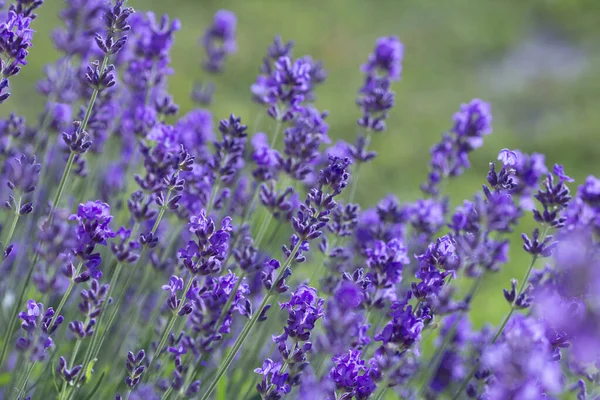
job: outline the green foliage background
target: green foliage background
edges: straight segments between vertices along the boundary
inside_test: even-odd
[[[388,123],[389,131],[374,138],[373,147],[379,154],[375,161],[361,170],[361,183],[357,197],[364,207],[371,206],[388,193],[394,193],[403,201],[412,201],[419,196],[419,184],[426,178],[429,149],[452,124],[451,116],[462,102],[478,97],[493,103],[494,132],[471,158],[473,169],[446,188],[455,205],[472,196],[484,182],[488,164],[503,147],[546,153],[548,166],[558,162],[564,164],[567,172],[581,182],[587,174],[600,174],[600,68],[600,2],[593,0],[454,0],[450,1],[366,0],[291,1],[259,0],[250,1],[182,0],[129,0],[138,11],[152,10],[181,20],[183,29],[178,33],[172,56],[175,73],[168,82],[183,114],[192,108],[189,95],[195,81],[208,78],[199,66],[204,54],[197,41],[217,9],[232,9],[238,15],[238,53],[229,59],[225,73],[215,79],[217,90],[213,110],[215,120],[236,112],[251,125],[260,109],[252,103],[249,91],[267,47],[276,33],[296,41],[295,56],[308,54],[323,61],[329,73],[328,81],[317,91],[317,107],[330,111],[330,136],[334,139],[352,140],[356,133],[355,121],[359,114],[354,101],[362,77],[359,69],[379,35],[397,35],[405,45],[403,80],[395,85],[397,104]],[[63,1],[47,0],[34,24],[37,31],[27,67],[11,81],[13,96],[0,110],[4,116],[11,110],[35,119],[43,104],[43,98],[34,91],[44,63],[53,62],[58,56],[51,43],[50,32],[60,21],[56,15]],[[509,266],[486,281],[476,300],[475,323],[498,322],[507,311],[501,292],[511,277],[522,277],[530,259],[522,254],[519,239],[515,236]],[[264,118],[260,131],[273,130],[272,123]],[[529,217],[523,229],[529,230]]]

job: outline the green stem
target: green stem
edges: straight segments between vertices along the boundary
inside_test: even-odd
[[[79,275],[83,266],[83,261],[80,261],[76,269],[75,274],[71,277],[69,285],[66,291],[63,295],[59,304],[55,311],[55,312],[48,326],[52,327],[59,315],[75,285],[74,279]]]
[[[268,302],[275,293],[276,283],[282,278],[284,271],[292,264],[303,240],[299,240],[284,264],[281,269],[272,287],[266,294],[261,303],[249,321],[245,325],[232,347],[232,348],[218,370],[215,377],[208,386],[208,388],[201,398],[201,400],[207,400],[212,393],[222,377],[224,375],[255,325]]]
[[[72,167],[75,157],[75,153],[71,151],[62,177],[60,182],[59,187],[54,199],[49,217],[49,221],[52,222],[55,209],[57,208],[63,195],[64,187]],[[96,100],[99,92],[98,88],[93,90],[93,91],[85,113],[84,118],[81,124],[78,128],[79,133],[85,131],[90,118]],[[100,71],[103,73],[107,66],[108,62],[109,54],[106,54],[103,59]]]
[[[52,221],[54,216],[55,211],[58,206],[63,194],[65,186],[67,180],[73,165],[76,154],[71,151],[68,159],[56,193],[53,201],[48,219],[49,225]]]
[[[6,238],[0,243],[0,257],[2,257],[4,252],[6,248],[10,243],[14,234],[15,229],[20,216],[20,212],[22,197],[18,195],[18,200],[16,200],[16,208],[13,214],[13,218]],[[16,271],[16,266],[12,269]]]
[[[457,400],[462,393],[466,388],[469,382],[474,377],[482,359],[478,359],[471,371],[465,380],[463,380],[462,385],[453,397],[452,400]],[[515,298],[518,299],[524,292],[530,275],[534,267],[536,261],[539,255],[535,254],[532,259]],[[495,344],[499,337],[500,337],[508,322],[512,316],[515,310],[514,304],[511,304],[511,309],[505,317],[494,337],[489,346]],[[546,226],[540,237],[540,242],[543,242],[549,230],[549,226]]]
[[[376,398],[375,400],[381,400],[386,392],[388,388],[388,386],[385,386],[380,392]]]
[[[347,202],[351,203],[354,201],[355,197],[357,191],[361,165],[364,163],[360,162],[356,166],[355,170],[353,174],[350,195]],[[367,150],[371,140],[372,135],[372,131],[368,128],[365,140],[366,140],[364,150],[365,151]]]
[[[24,380],[24,381],[18,393],[17,399],[22,399],[24,395],[26,392],[26,387],[32,372],[34,368],[35,364],[34,362],[30,362],[30,366],[29,364]]]
[[[273,138],[272,139],[270,145],[271,148],[275,148],[276,143],[280,133],[282,125],[282,122],[279,118],[276,123],[276,125]]]
[[[228,311],[232,304],[236,294],[243,280],[246,276],[246,272],[244,270],[238,277],[237,281],[225,304],[215,325],[215,329],[219,329],[220,326],[223,322],[228,312]]]
[[[17,320],[17,316],[20,305],[23,301],[25,294],[33,273],[37,260],[39,256],[39,252],[36,252],[33,259],[24,282],[20,291],[18,298],[13,307],[7,330],[5,332],[3,344],[2,349],[0,355],[0,368],[3,364],[6,356],[8,352],[8,345],[11,341],[11,337],[15,328]]]
[[[172,386],[169,386],[169,387],[161,397],[161,400],[165,400],[169,398],[169,397],[172,392]]]

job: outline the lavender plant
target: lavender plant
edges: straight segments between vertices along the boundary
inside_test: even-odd
[[[544,155],[503,148],[481,180],[482,190],[466,199],[450,199],[443,188],[470,167],[469,157],[492,132],[491,105],[477,98],[460,106],[448,131],[432,147],[426,182],[421,185],[421,199],[403,203],[392,193],[373,205],[356,203],[362,164],[377,161],[369,145],[395,127],[385,124],[396,103],[394,89],[401,77],[404,47],[396,36],[380,37],[362,67],[363,85],[358,89],[357,136],[355,143],[332,142],[326,113],[313,104],[326,75],[323,64],[309,56],[294,57],[294,44],[275,36],[248,94],[260,110],[255,127],[233,113],[216,124],[209,108],[198,108],[182,113],[168,89],[171,49],[181,22],[134,10],[119,0],[115,2],[66,0],[53,40],[62,57],[45,68],[45,76],[36,87],[47,103],[36,123],[14,114],[1,121],[2,198],[6,205],[0,238],[1,306],[0,397],[8,399],[294,399],[481,399],[600,398],[600,179],[590,175],[577,189],[561,165],[546,167]],[[9,100],[9,79],[26,66],[39,0],[15,0],[0,16],[0,104]],[[470,310],[487,305],[477,294],[482,284],[509,262],[508,249],[519,246],[520,221],[531,216],[537,226],[520,239],[530,262],[503,293],[507,311],[501,325],[476,328],[470,321]],[[206,52],[202,64],[206,74],[219,74],[236,54],[237,17],[231,11],[219,10],[200,41]],[[208,107],[218,89],[207,76],[190,94],[199,106]]]

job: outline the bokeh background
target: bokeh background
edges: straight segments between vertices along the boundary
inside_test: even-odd
[[[177,35],[172,55],[175,73],[169,80],[169,88],[184,114],[193,107],[189,96],[194,83],[209,78],[200,67],[204,52],[197,42],[216,10],[224,8],[234,11],[238,17],[238,52],[228,60],[225,72],[214,79],[217,90],[211,109],[216,120],[234,112],[251,125],[257,112],[265,112],[252,102],[249,90],[268,46],[276,34],[296,42],[295,56],[307,54],[323,61],[330,77],[317,90],[317,108],[330,111],[330,136],[334,139],[354,140],[359,112],[355,104],[355,96],[362,79],[360,68],[379,36],[396,34],[405,45],[403,80],[393,86],[397,93],[397,105],[391,113],[387,132],[374,137],[371,147],[379,153],[376,160],[361,170],[361,183],[356,197],[364,207],[372,206],[388,192],[397,195],[401,201],[412,201],[419,197],[419,184],[426,178],[429,149],[452,124],[452,115],[462,102],[478,97],[490,102],[493,108],[494,132],[471,157],[473,168],[446,189],[455,205],[472,196],[485,180],[488,165],[503,147],[546,153],[549,166],[556,162],[564,164],[567,172],[581,182],[587,174],[600,174],[600,2],[596,0],[536,0],[366,1],[350,0],[304,1],[129,0],[129,4],[139,11],[151,10],[182,20],[182,29]],[[35,82],[40,78],[43,65],[58,59],[49,34],[59,22],[57,14],[63,2],[59,0],[47,0],[34,24],[36,31],[28,65],[11,82],[13,96],[0,110],[3,117],[13,110],[34,120],[43,106],[43,98],[35,92]],[[530,259],[522,252],[516,235],[510,262],[504,270],[485,282],[474,316],[475,323],[498,322],[507,311],[501,291],[513,276],[522,277]],[[274,127],[266,118],[259,130],[268,131]],[[521,228],[529,231],[528,221]]]

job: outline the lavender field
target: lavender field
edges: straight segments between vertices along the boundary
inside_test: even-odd
[[[0,399],[245,399],[600,399],[600,171],[598,49],[600,8],[593,2],[471,2],[346,1],[314,2],[236,1],[6,0],[0,13],[0,196],[5,206],[0,214]]]

